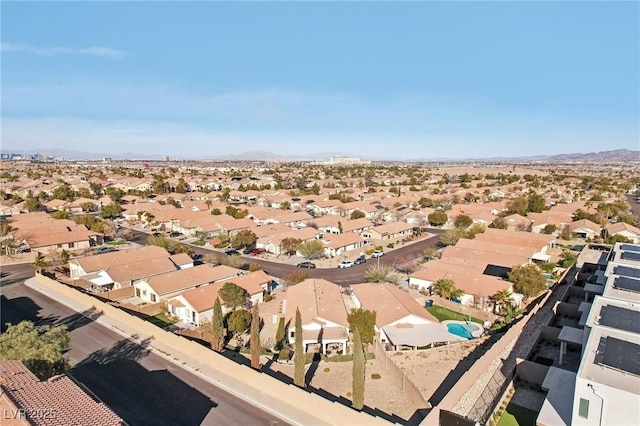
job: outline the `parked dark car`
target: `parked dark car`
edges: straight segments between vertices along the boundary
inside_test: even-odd
[[[183,234],[180,232],[174,231],[169,234],[169,237],[173,238],[182,236]]]
[[[302,262],[298,264],[297,263],[297,267],[302,268],[312,269],[316,268],[316,265],[314,263],[306,261],[307,262]]]
[[[224,253],[229,256],[236,255],[241,255],[239,254],[241,253],[234,249],[226,249]]]
[[[253,253],[251,252],[257,248],[254,246],[248,246],[250,247],[246,247],[243,251],[243,254],[247,255]]]
[[[355,259],[353,263],[356,265],[366,263],[366,259],[364,255],[362,255]]]

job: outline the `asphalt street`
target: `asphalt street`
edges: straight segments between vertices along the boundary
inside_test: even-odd
[[[130,425],[277,425],[286,423],[278,418],[223,390],[167,359],[150,351],[147,347],[147,342],[138,343],[126,338],[25,286],[21,281],[33,275],[33,268],[26,278],[27,267],[2,267],[0,320],[3,325],[8,322],[14,324],[22,320],[31,320],[40,325],[66,324],[71,333],[71,348],[65,355],[73,365],[68,373],[84,385]]]
[[[270,261],[247,255],[243,255],[247,262],[259,264],[268,274],[274,277],[282,278],[294,272],[306,271],[311,278],[322,278],[342,286],[366,282],[363,275],[372,264],[377,264],[378,259],[368,259],[366,263],[343,269],[333,268],[300,269],[293,265]],[[400,263],[420,258],[423,251],[428,247],[434,247],[438,244],[440,234],[445,231],[438,229],[429,229],[428,232],[434,235],[433,237],[404,245],[391,251],[387,250],[385,255],[379,258],[380,265],[394,266]],[[225,255],[220,251],[194,246],[190,246],[195,254],[200,254],[204,256],[214,254],[220,259]],[[128,239],[141,245],[145,244],[149,234],[136,230],[131,229],[132,236]]]

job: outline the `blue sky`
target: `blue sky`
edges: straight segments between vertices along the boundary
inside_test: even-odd
[[[600,151],[623,148],[640,150],[640,2],[150,2],[3,2],[1,11],[2,65],[2,150],[55,148],[115,154],[127,152],[181,158],[211,157],[257,150],[290,155],[333,153],[376,159],[476,158]]]

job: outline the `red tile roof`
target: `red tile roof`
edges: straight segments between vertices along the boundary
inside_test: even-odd
[[[66,375],[60,375],[53,377],[46,381],[39,381],[37,377],[33,375],[21,361],[0,361],[0,386],[2,390],[16,406],[24,410],[28,421],[34,425],[99,425],[103,426],[124,424],[123,420],[104,404],[96,401],[87,394]]]

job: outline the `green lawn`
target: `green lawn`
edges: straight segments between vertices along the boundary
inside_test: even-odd
[[[461,313],[456,312],[447,308],[436,305],[425,308],[428,312],[435,316],[439,321],[454,320],[464,321],[465,320],[469,320],[469,316]],[[477,318],[471,317],[471,322],[483,323],[483,321]]]
[[[207,243],[205,241],[199,240],[194,242],[191,244],[198,246],[203,246]]]
[[[169,318],[163,313],[160,313],[153,316],[146,317],[145,320],[149,321],[150,322],[159,327],[164,328],[177,322]]]
[[[498,426],[535,426],[538,413],[537,412],[521,406],[511,403],[510,403],[498,423]]]

